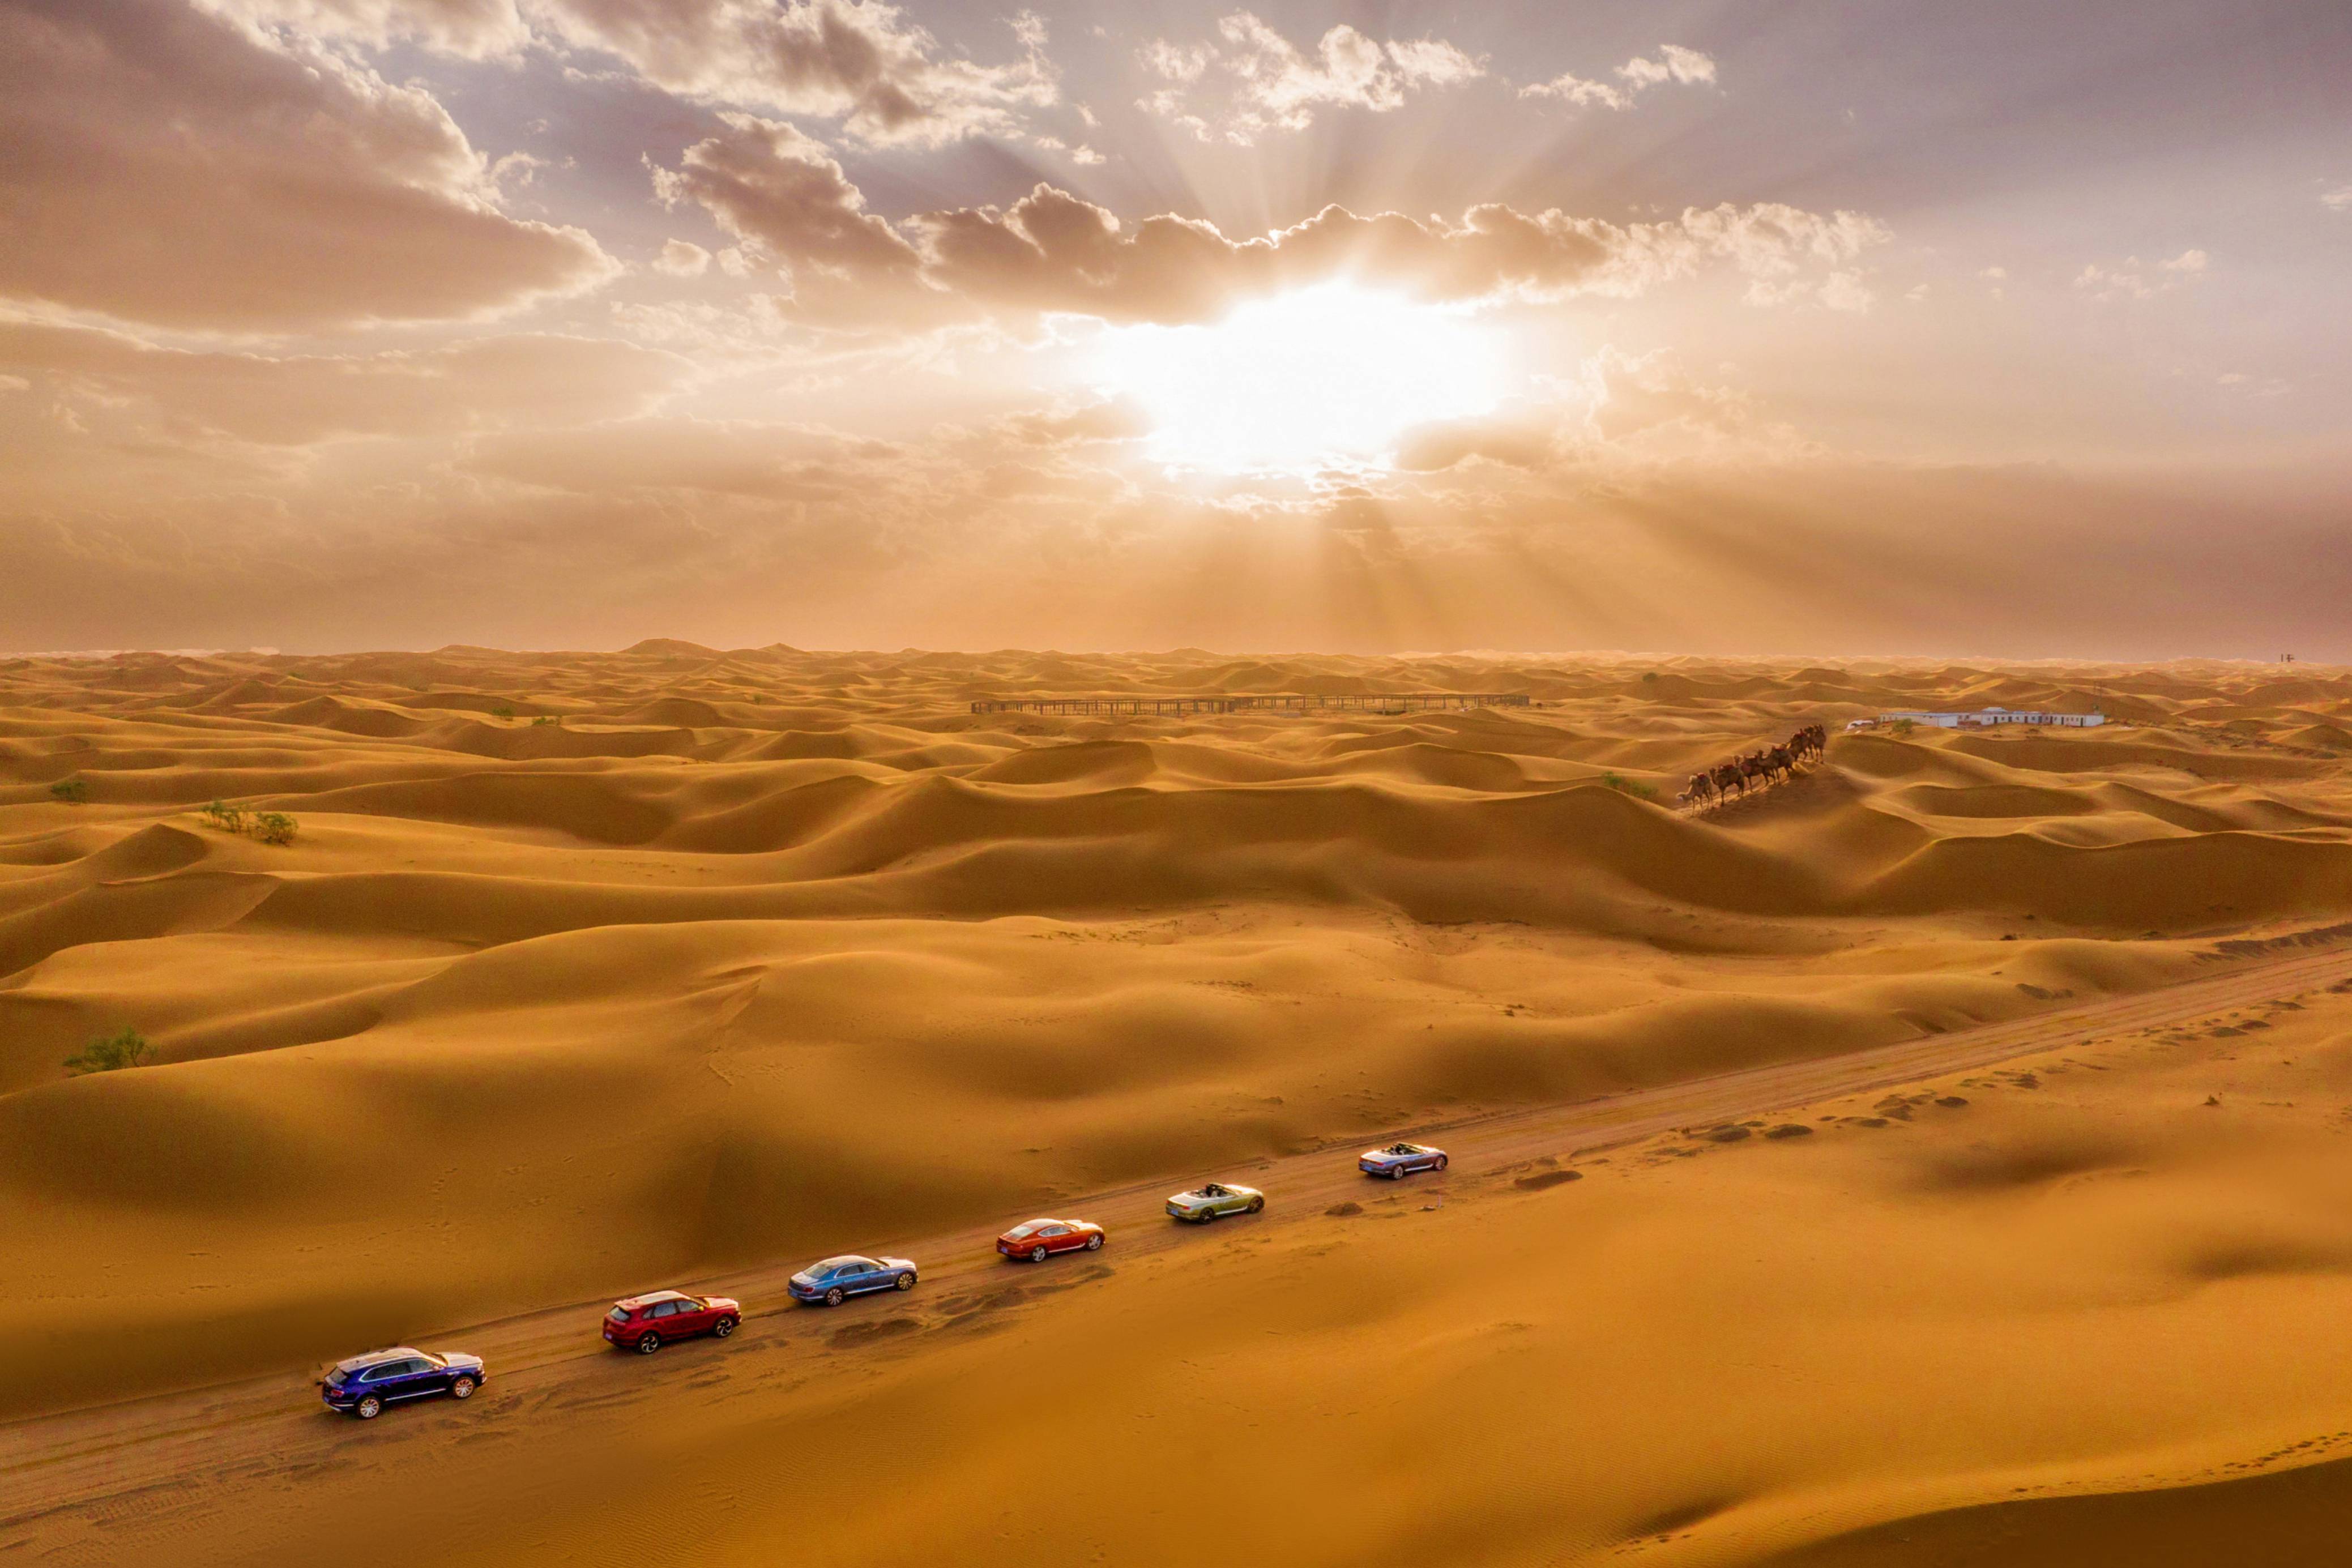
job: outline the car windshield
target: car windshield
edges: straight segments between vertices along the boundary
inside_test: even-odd
[[[627,1321],[630,1315],[629,1309],[616,1304],[611,1311],[608,1315],[609,1320],[615,1322],[623,1322]]]
[[[1228,1189],[1218,1184],[1211,1183],[1203,1186],[1200,1190],[1201,1196],[1213,1197],[1225,1196]]]
[[[343,1367],[338,1366],[330,1372],[325,1380],[331,1385],[340,1387],[348,1381],[349,1375]]]
[[[1017,1226],[1008,1232],[1009,1236],[1016,1239],[1024,1239],[1037,1232],[1041,1228],[1041,1222],[1033,1220]]]
[[[1389,1153],[1400,1155],[1408,1155],[1419,1152],[1414,1145],[1401,1143],[1391,1147]]]

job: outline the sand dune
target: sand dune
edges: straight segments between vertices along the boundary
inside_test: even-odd
[[[2234,669],[1160,655],[830,654],[655,642],[620,653],[0,660],[0,1421],[306,1368],[317,1359],[643,1286],[1016,1218],[1076,1195],[1256,1161],[1465,1113],[1605,1094],[2033,1016],[2179,981],[2255,945],[2352,918],[2352,778],[2314,736],[2352,726],[2352,676]],[[1273,1556],[1338,1563],[1419,1544],[1462,1561],[1904,1562],[1890,1519],[1960,1544],[2077,1511],[2004,1500],[2178,1488],[2352,1419],[2288,1348],[2351,1302],[2352,1236],[2336,1224],[2348,1002],[2325,995],[2254,1018],[2132,1040],[1895,1103],[1821,1106],[1811,1136],[1690,1136],[1569,1164],[1575,1184],[1464,1170],[1434,1213],[1400,1197],[1311,1227],[1215,1243],[1213,1270],[1152,1260],[1021,1281],[824,1350],[846,1381],[780,1374],[709,1406],[625,1363],[628,1420],[659,1416],[662,1464],[622,1498],[601,1486],[600,1416],[498,1437],[462,1465],[436,1412],[338,1487],[390,1475],[512,1497],[513,1538],[403,1545],[395,1562],[767,1562],[784,1538],[845,1560],[1199,1561],[1171,1476],[1203,1464]],[[1812,721],[1985,702],[2103,709],[2123,722],[2093,732],[1842,734],[1805,777],[1702,817],[1664,807],[1690,770]],[[971,711],[979,695],[1526,691],[1526,709],[1143,716]],[[95,1562],[306,1560],[297,1492],[190,1558],[128,1526],[0,1523]],[[1034,1537],[995,1500],[1045,1476],[1103,1500],[1085,1531]],[[71,1079],[62,1059],[125,1025],[154,1042],[156,1066]],[[223,832],[200,810],[215,797],[299,819],[289,845]],[[1079,1374],[1006,1401],[990,1379],[1049,1358]],[[821,1421],[854,1430],[819,1462],[799,1435]]]

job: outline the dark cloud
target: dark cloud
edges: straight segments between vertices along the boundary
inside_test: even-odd
[[[822,143],[785,123],[732,113],[724,115],[725,130],[686,149],[678,169],[654,169],[655,189],[667,203],[698,202],[729,233],[784,263],[869,273],[911,272],[919,259],[914,248],[883,219],[864,210],[864,197]]]
[[[1078,312],[1114,321],[1197,322],[1218,319],[1238,299],[1341,277],[1432,300],[1461,301],[1502,297],[1557,299],[1581,294],[1632,295],[1717,260],[1792,298],[1792,281],[1843,266],[1888,236],[1874,220],[1845,211],[1824,215],[1778,204],[1694,209],[1665,222],[1622,225],[1553,210],[1527,214],[1502,203],[1474,205],[1457,222],[1382,214],[1364,217],[1336,204],[1289,228],[1237,242],[1207,223],[1165,214],[1126,224],[1107,208],[1044,183],[1009,207],[961,207],[921,213],[893,225],[866,210],[863,195],[822,145],[786,125],[729,115],[727,131],[689,148],[679,169],[655,169],[656,187],[667,200],[698,202],[726,228],[783,260],[808,262],[903,300],[915,279],[982,306],[1028,313]],[[829,314],[843,304],[837,288],[824,296]]]
[[[341,56],[257,33],[171,0],[0,0],[0,293],[177,328],[275,330],[365,321],[472,317],[596,283],[612,263],[583,231],[509,218],[496,209],[478,159],[461,132],[423,89],[393,85]]]

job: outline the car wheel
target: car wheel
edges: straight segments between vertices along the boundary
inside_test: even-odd
[[[1098,1250],[1103,1246],[1104,1237],[1099,1231],[1090,1235],[1086,1244],[1087,1249],[1091,1250]]]
[[[738,1320],[730,1316],[721,1316],[713,1325],[712,1332],[715,1336],[721,1339],[730,1336],[737,1327]]]
[[[827,1305],[836,1307],[842,1304],[845,1297],[845,1292],[838,1286],[829,1289],[825,1293],[824,1299]]]
[[[1204,1207],[1196,1218],[1196,1223],[1205,1226],[1213,1222],[1218,1216],[1218,1211],[1213,1207]]]
[[[656,1332],[647,1331],[635,1343],[635,1347],[640,1354],[649,1355],[659,1350],[663,1343],[660,1335]]]
[[[364,1396],[352,1408],[352,1414],[356,1418],[363,1421],[375,1419],[383,1410],[383,1402],[377,1396]]]
[[[1033,1262],[1037,1263],[1044,1261],[1047,1255],[1047,1249],[1041,1244],[1034,1247],[1031,1249],[1030,1258]]]
[[[1402,1163],[1389,1167],[1387,1173],[1390,1179],[1394,1180],[1401,1180],[1406,1174],[1406,1168]]]
[[[898,1276],[895,1282],[897,1289],[902,1291],[911,1289],[916,1282],[917,1275],[909,1270]]]
[[[1264,1197],[1260,1197],[1250,1200],[1246,1212],[1253,1214],[1260,1212],[1265,1206]]]
[[[1432,1169],[1438,1172],[1444,1172],[1447,1167],[1448,1160],[1445,1155],[1441,1155],[1433,1162]]]
[[[453,1381],[450,1386],[450,1394],[455,1398],[461,1401],[470,1398],[478,1386],[476,1381],[468,1376],[460,1376]]]

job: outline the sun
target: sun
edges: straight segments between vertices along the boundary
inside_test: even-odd
[[[1153,426],[1149,442],[1153,456],[1171,465],[1231,473],[1307,473],[1339,464],[1386,464],[1402,434],[1414,426],[1486,413],[1501,402],[1507,389],[1507,355],[1499,333],[1466,313],[1337,281],[1243,304],[1213,325],[1169,327],[1147,325],[1113,329],[1103,335],[1097,379],[1143,409]]]

